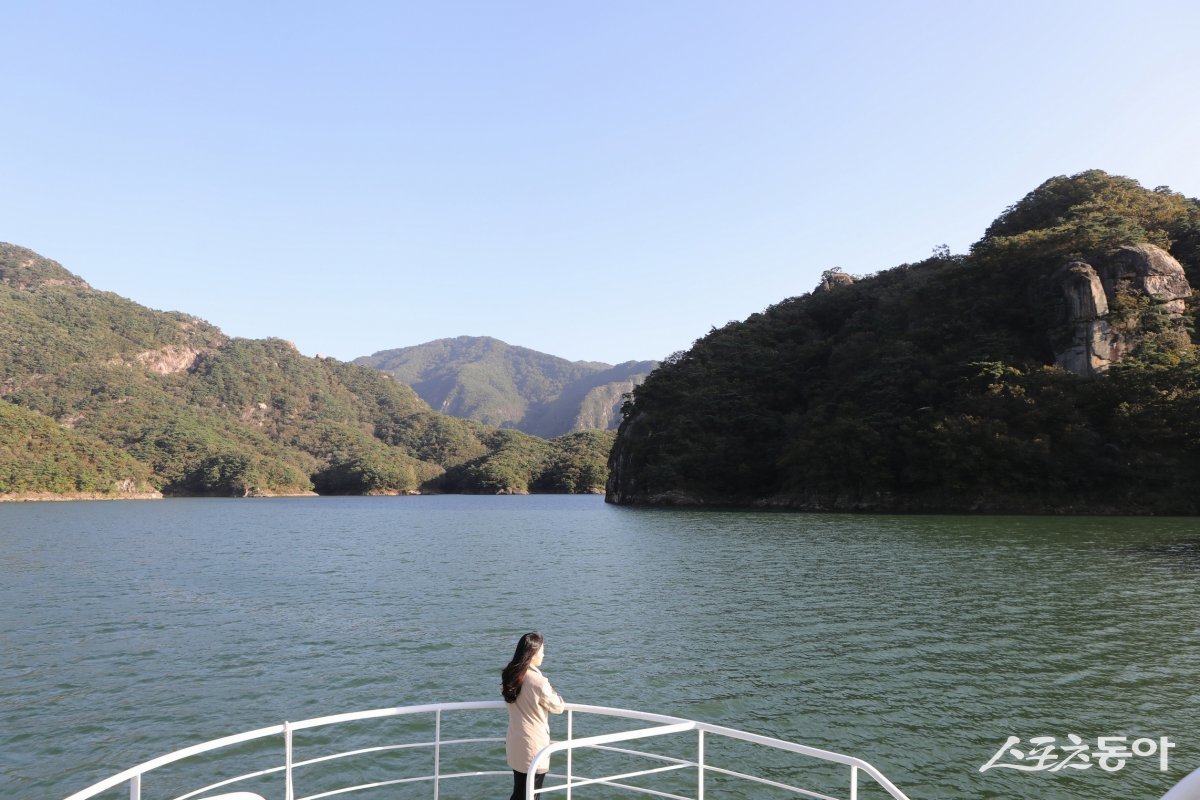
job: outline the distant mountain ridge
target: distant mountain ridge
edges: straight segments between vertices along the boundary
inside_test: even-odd
[[[488,337],[464,336],[437,340],[415,346],[386,350],[355,359],[353,363],[378,369],[412,388],[432,408],[449,415],[518,430],[548,439],[580,430],[615,430],[620,421],[620,408],[626,394],[638,386],[657,365],[656,361],[629,361],[615,366],[600,362],[572,361]]]

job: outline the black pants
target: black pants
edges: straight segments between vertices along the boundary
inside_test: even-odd
[[[527,777],[527,773],[521,773],[513,770],[514,779],[513,790],[509,800],[526,800],[525,792]],[[546,773],[542,772],[535,775],[535,789],[541,789],[545,779]]]

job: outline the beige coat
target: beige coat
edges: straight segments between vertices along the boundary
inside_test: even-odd
[[[564,709],[563,700],[536,667],[530,667],[525,675],[520,692],[515,702],[506,704],[509,718],[506,746],[507,763],[515,771],[523,773],[527,771],[532,760],[538,751],[550,743],[548,713],[562,713]],[[548,772],[550,760],[544,759],[537,766],[537,772]]]

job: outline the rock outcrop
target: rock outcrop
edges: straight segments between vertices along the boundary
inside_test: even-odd
[[[1113,314],[1114,306],[1136,304],[1138,298],[1147,297],[1171,320],[1180,320],[1185,309],[1185,300],[1193,294],[1182,265],[1167,252],[1152,244],[1123,245],[1107,252],[1093,264],[1078,260],[1068,263],[1051,278],[1060,302],[1059,320],[1065,325],[1067,334],[1055,349],[1056,365],[1063,369],[1081,376],[1092,376],[1102,372],[1132,350],[1138,343],[1138,319],[1125,314]]]
[[[571,425],[571,430],[616,430],[621,421],[621,407],[628,394],[645,379],[646,373],[639,373],[622,380],[614,381],[589,389],[577,405],[578,411]]]
[[[832,291],[835,287],[850,285],[856,282],[856,279],[851,275],[840,270],[840,268],[833,268],[825,271],[822,275],[821,281],[814,290],[814,293],[820,293]]]
[[[1166,304],[1167,313],[1177,317],[1184,312],[1185,299],[1191,296],[1192,290],[1182,266],[1174,257],[1164,250],[1152,244],[1124,245],[1108,252],[1102,264],[1102,280],[1110,291],[1132,288]]]
[[[185,371],[192,371],[197,361],[205,351],[193,347],[172,345],[139,353],[135,357],[137,362],[147,369],[161,375],[167,375]]]

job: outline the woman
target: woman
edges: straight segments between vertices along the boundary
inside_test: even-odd
[[[539,670],[545,654],[544,637],[539,632],[530,632],[522,636],[518,643],[513,657],[502,673],[502,694],[507,704],[509,721],[506,742],[507,762],[514,772],[513,790],[510,800],[525,800],[526,770],[536,753],[550,742],[548,713],[562,713],[564,706],[562,699]],[[549,765],[547,758],[536,766],[535,788],[541,788]]]

